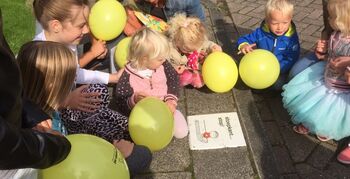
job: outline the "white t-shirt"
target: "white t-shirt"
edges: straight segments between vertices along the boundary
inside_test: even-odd
[[[69,48],[75,53],[77,61],[77,66],[76,83],[81,84],[98,84],[96,83],[108,84],[109,78],[109,73],[102,72],[98,71],[88,70],[80,68],[78,61],[78,57],[77,46],[75,45],[70,45]],[[42,31],[34,37],[33,41],[46,41],[46,37],[45,36],[44,31]]]

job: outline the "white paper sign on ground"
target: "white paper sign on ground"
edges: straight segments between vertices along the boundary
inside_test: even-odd
[[[191,150],[216,149],[220,148],[231,147],[246,146],[246,144],[239,121],[238,116],[236,112],[229,113],[221,113],[201,115],[196,115],[187,117],[189,129],[189,141]]]

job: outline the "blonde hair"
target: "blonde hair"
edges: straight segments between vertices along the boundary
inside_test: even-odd
[[[74,20],[70,18],[72,18],[71,9],[72,6],[76,6],[80,7],[87,8],[89,4],[87,0],[34,0],[33,5],[34,14],[36,18],[43,27],[45,29],[49,28],[48,27],[48,22],[51,20],[57,20],[61,22],[63,22],[67,20]]]
[[[334,14],[335,16],[334,23],[330,23],[333,24],[335,29],[333,30],[339,30],[343,35],[348,36],[350,35],[350,0],[329,0],[328,5],[328,10],[330,14]]]
[[[278,11],[279,11],[284,15],[292,17],[293,16],[294,6],[289,0],[268,0],[268,1],[265,7],[265,15],[267,19],[269,19],[272,12],[277,10]]]
[[[203,44],[207,39],[206,30],[204,24],[198,18],[194,17],[186,17],[186,15],[182,13],[180,14],[176,14],[173,18],[172,17],[168,23],[169,23],[169,27],[167,31],[167,34],[172,42],[173,42],[174,46],[178,47],[182,47],[191,51],[196,50],[202,46]]]
[[[146,59],[150,60],[154,60],[158,58],[168,58],[170,51],[170,45],[168,41],[167,37],[160,33],[148,28],[144,28],[135,33],[132,37],[131,40],[129,47],[128,59],[130,62],[130,64],[133,68],[140,69],[144,67],[143,61]]]
[[[35,103],[36,104],[47,113],[50,114],[53,110],[57,110],[62,101],[67,97],[73,85],[76,74],[77,65],[74,53],[69,48],[62,44],[56,42],[44,41],[32,41],[23,45],[20,50],[17,58],[21,72],[23,81],[23,97]]]

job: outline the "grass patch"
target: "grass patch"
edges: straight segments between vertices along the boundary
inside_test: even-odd
[[[27,5],[25,0],[0,0],[0,7],[2,11],[3,21],[3,27],[4,35],[12,51],[16,54],[18,53],[19,49],[24,43],[32,40],[34,36],[35,30],[35,23],[31,8]]]

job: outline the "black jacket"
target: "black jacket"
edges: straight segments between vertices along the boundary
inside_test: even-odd
[[[25,126],[31,127],[38,122],[45,120],[49,118],[44,112],[39,109],[33,104],[25,102],[25,109],[23,106],[21,95],[22,90],[20,72],[13,55],[3,35],[1,9],[0,12],[0,169],[34,168],[47,168],[63,160],[68,154],[70,150],[70,143],[66,138],[45,133],[41,133],[30,129],[22,129],[22,120]]]

